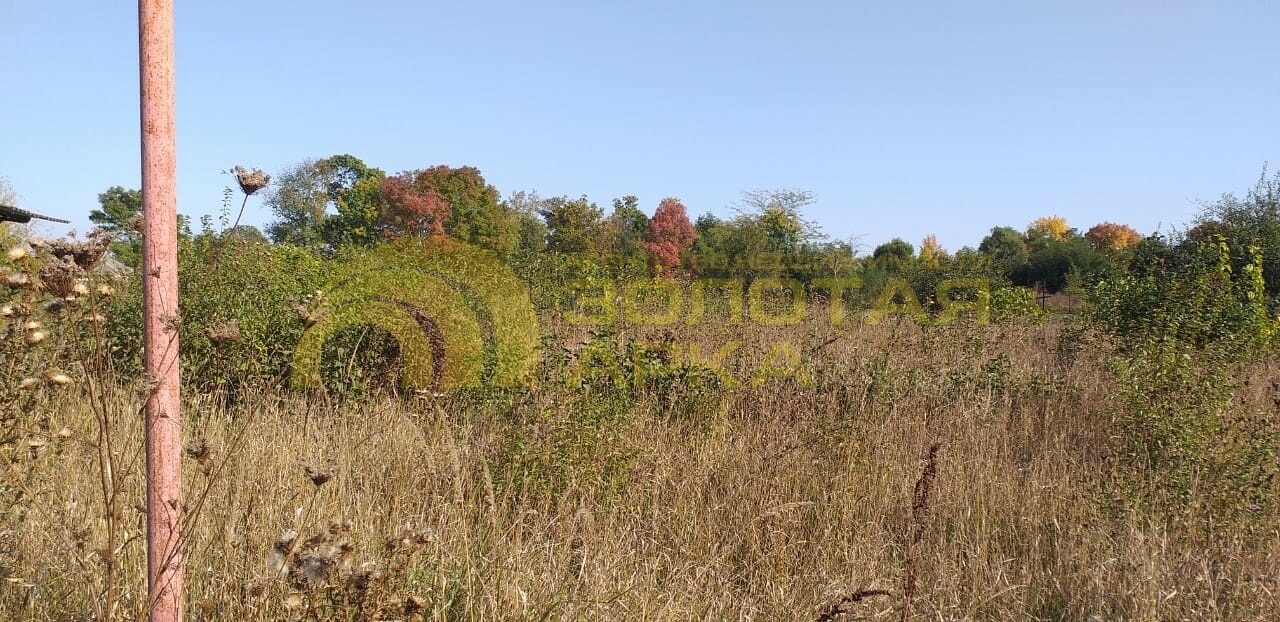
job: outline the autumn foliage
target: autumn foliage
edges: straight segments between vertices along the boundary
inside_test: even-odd
[[[665,268],[674,268],[680,264],[680,254],[691,246],[696,236],[695,230],[687,215],[685,206],[677,199],[667,198],[660,203],[654,215],[649,222],[649,226],[643,241],[644,246],[653,258],[656,264]]]
[[[1102,251],[1115,251],[1122,250],[1138,243],[1141,239],[1140,234],[1131,227],[1127,225],[1104,222],[1089,229],[1085,235],[1086,240],[1095,248]]]
[[[946,250],[941,247],[935,235],[931,234],[924,238],[921,244],[918,257],[928,265],[936,266],[940,264],[942,258],[946,256]]]
[[[424,189],[415,183],[414,174],[406,172],[386,179],[382,182],[379,189],[380,217],[379,223],[385,235],[392,237],[400,235],[435,235],[444,233],[444,223],[452,213],[449,202],[433,189]]]
[[[1038,234],[1051,239],[1065,239],[1069,235],[1071,230],[1065,217],[1055,215],[1037,218],[1028,228],[1028,234],[1034,237]]]

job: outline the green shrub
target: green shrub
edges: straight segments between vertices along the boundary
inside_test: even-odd
[[[1118,406],[1114,415],[1124,472],[1144,475],[1127,481],[1138,486],[1135,499],[1172,501],[1181,508],[1195,508],[1197,517],[1218,517],[1271,503],[1271,485],[1277,469],[1276,447],[1280,447],[1280,430],[1275,422],[1248,411],[1233,399],[1245,366],[1276,347],[1277,321],[1268,313],[1260,253],[1253,249],[1253,260],[1235,271],[1227,243],[1219,239],[1188,247],[1183,254],[1143,274],[1126,276],[1102,282],[1091,291],[1085,320],[1115,347],[1113,366],[1119,385]]]
[[[995,322],[1012,322],[1025,319],[1042,320],[1048,315],[1036,301],[1034,292],[1030,289],[1025,287],[1012,286],[996,288],[991,293],[991,319]]]
[[[222,392],[232,398],[244,385],[260,382],[283,383],[287,377],[293,351],[306,325],[300,312],[306,299],[324,285],[332,267],[312,250],[288,245],[275,246],[234,238],[201,235],[193,239],[181,239],[179,245],[181,362],[184,387],[196,393]],[[110,332],[117,368],[127,376],[141,374],[142,334],[142,295],[140,279],[133,277],[116,300],[110,318]]]
[[[517,413],[503,424],[502,439],[494,459],[497,486],[512,495],[537,505],[553,502],[569,492],[591,496],[609,496],[619,494],[630,482],[631,469],[640,450],[633,433],[632,401],[626,389],[585,389],[560,395],[553,406],[540,408],[530,413]]]

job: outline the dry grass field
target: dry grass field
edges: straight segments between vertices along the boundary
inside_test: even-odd
[[[681,372],[644,379],[628,366],[623,389],[589,377],[568,385],[586,337],[558,329],[564,352],[546,358],[540,382],[530,389],[456,394],[444,397],[380,395],[342,402],[265,387],[228,404],[217,394],[189,396],[186,407],[187,614],[190,620],[1267,620],[1280,616],[1280,518],[1272,504],[1218,517],[1163,493],[1159,480],[1115,455],[1116,378],[1102,349],[1059,347],[1067,318],[1042,322],[921,328],[899,321],[837,327],[812,322],[784,328],[700,326],[648,335],[625,332],[594,337],[595,346],[619,349],[644,340],[744,344],[725,370],[730,377],[751,378],[754,355],[785,339],[800,352],[811,383],[784,378],[730,388],[714,377]],[[38,415],[22,422],[4,457],[0,608],[5,620],[134,620],[146,618],[140,388],[78,369],[72,386],[39,390]],[[1253,364],[1233,401],[1237,408],[1275,418],[1280,364]]]

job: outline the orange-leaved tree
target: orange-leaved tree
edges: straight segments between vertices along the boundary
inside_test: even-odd
[[[1087,231],[1084,237],[1094,248],[1100,251],[1119,251],[1134,245],[1141,241],[1141,235],[1131,227],[1127,225],[1108,222],[1104,222],[1094,226]]]
[[[668,269],[677,267],[680,263],[680,254],[691,246],[696,236],[695,230],[687,215],[686,208],[677,198],[665,198],[660,204],[650,220],[643,241],[644,246],[651,255],[658,266]]]

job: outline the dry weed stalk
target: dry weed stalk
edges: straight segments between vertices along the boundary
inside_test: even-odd
[[[847,606],[875,596],[891,596],[890,592],[885,590],[871,589],[859,589],[835,603],[823,611],[816,620],[816,622],[834,622],[842,615],[849,612]]]
[[[925,466],[919,479],[916,483],[913,492],[913,499],[909,527],[909,537],[905,559],[905,570],[903,586],[903,601],[900,619],[905,622],[911,617],[913,600],[916,594],[919,569],[919,545],[922,540],[928,518],[930,497],[938,471],[938,459],[943,442],[935,441],[929,448]]]

